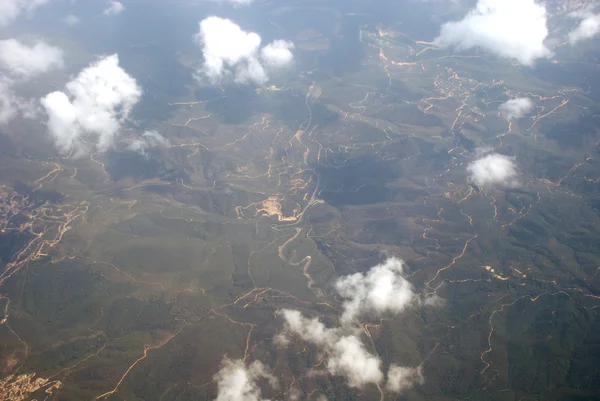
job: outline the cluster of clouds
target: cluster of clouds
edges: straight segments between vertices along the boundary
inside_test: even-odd
[[[492,187],[514,187],[519,185],[518,181],[519,171],[514,157],[512,157],[492,152],[490,148],[480,148],[477,153],[480,157],[467,165],[467,170],[470,175],[469,178],[472,183],[485,189],[489,189]],[[534,108],[534,103],[531,98],[525,97],[517,97],[506,101],[498,107],[499,113],[507,120],[516,120],[524,117]]]
[[[285,67],[290,64],[293,58],[294,43],[283,40],[276,40],[261,48],[261,38],[257,33],[244,31],[240,26],[228,19],[212,16],[200,21],[199,30],[195,37],[196,43],[201,47],[204,59],[203,65],[198,72],[198,77],[204,77],[211,83],[215,84],[227,78],[233,78],[234,82],[242,84],[248,83],[263,84],[268,80],[268,73]]]
[[[548,33],[548,13],[543,2],[536,0],[478,0],[475,6],[462,20],[449,22],[442,25],[439,36],[434,40],[435,44],[441,47],[452,47],[460,51],[479,48],[505,59],[513,60],[525,66],[532,66],[536,60],[552,57],[552,52],[547,45]],[[572,18],[582,20],[569,34],[569,43],[574,44],[585,39],[590,39],[600,33],[600,15],[592,13],[590,7],[570,14]]]
[[[338,327],[328,328],[317,318],[306,318],[299,311],[291,310],[281,310],[281,314],[285,322],[284,331],[278,336],[278,343],[283,346],[290,342],[289,337],[296,337],[318,347],[321,354],[326,358],[325,366],[329,374],[344,377],[350,387],[361,388],[368,384],[380,385],[384,382],[385,376],[382,369],[382,361],[379,356],[368,351],[360,338],[360,329],[356,327],[343,325]],[[420,367],[413,368],[400,366],[393,364],[389,367],[385,387],[388,391],[397,392],[410,388],[416,383],[422,384],[424,380]]]
[[[4,124],[18,116],[33,118],[42,112],[46,113],[48,131],[60,153],[82,155],[94,147],[96,151],[102,152],[113,146],[116,139],[142,95],[142,90],[134,78],[121,68],[117,54],[104,57],[85,68],[61,90],[54,91],[39,99],[24,99],[15,94],[16,85],[54,70],[65,68],[64,51],[41,40],[30,43],[23,43],[16,39],[0,40],[0,123]],[[289,65],[293,59],[293,43],[283,40],[276,40],[261,47],[261,38],[257,33],[244,31],[233,21],[212,16],[200,22],[200,30],[193,39],[201,46],[205,64],[197,73],[215,84],[231,77],[238,84],[263,84],[269,79],[268,74]],[[0,25],[9,25],[21,14],[30,13],[50,0],[1,0],[0,5]],[[167,145],[168,141],[156,132],[150,131],[130,141],[129,148],[146,156],[148,148]],[[110,0],[102,13],[107,16],[118,15],[126,9],[122,2]],[[62,22],[71,25],[80,23],[79,17],[69,14]],[[249,5],[251,0],[225,0],[236,5]]]
[[[392,364],[384,375],[382,360],[379,356],[368,351],[361,339],[362,328],[356,319],[367,314],[372,318],[401,312],[411,305],[417,298],[413,285],[404,278],[405,266],[403,260],[393,257],[380,264],[373,267],[366,273],[359,273],[339,278],[335,284],[336,291],[343,299],[344,312],[340,318],[340,324],[336,327],[327,327],[317,318],[306,318],[300,311],[287,309],[282,310],[278,313],[284,320],[284,328],[274,339],[275,344],[281,347],[287,346],[295,338],[314,345],[325,358],[325,367],[328,374],[344,377],[350,387],[360,388],[368,384],[383,385],[388,391],[397,393],[424,382],[421,367],[406,367]],[[226,382],[221,379],[223,370],[216,376],[219,387],[219,396],[230,393],[232,388],[225,386]]]

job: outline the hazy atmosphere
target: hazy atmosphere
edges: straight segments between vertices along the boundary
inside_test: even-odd
[[[600,399],[600,13],[600,2],[587,0],[0,0],[0,401],[158,400],[275,401],[393,400],[578,401]]]

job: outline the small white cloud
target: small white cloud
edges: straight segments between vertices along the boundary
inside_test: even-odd
[[[204,62],[197,74],[201,77],[205,77],[213,84],[218,82],[225,78],[233,77],[234,81],[238,83],[245,83],[252,82],[258,84],[264,84],[268,79],[268,70],[280,68],[290,63],[293,57],[291,50],[294,44],[281,40],[275,41],[261,49],[261,38],[256,32],[247,32],[230,20],[212,16],[201,21],[199,25],[199,31],[195,36],[195,41],[202,49]]]
[[[78,24],[81,22],[79,17],[76,16],[72,14],[68,14],[63,20],[64,23],[68,25],[73,26]]]
[[[544,43],[548,35],[547,20],[547,13],[544,5],[533,0],[478,0],[475,8],[461,21],[449,22],[442,26],[440,34],[434,41],[437,45],[444,47],[454,47],[460,50],[465,50],[479,47],[506,59],[513,59],[524,65],[532,65],[537,59],[550,57],[551,53]]]
[[[107,16],[119,15],[120,14],[125,10],[125,7],[121,2],[117,1],[109,1],[108,7],[104,9],[103,14]]]
[[[533,102],[530,98],[522,97],[518,98],[511,99],[503,103],[499,106],[499,110],[502,115],[508,120],[517,119],[521,118],[530,112],[534,106]]]
[[[50,0],[0,0],[0,26],[6,26],[11,24],[17,17],[23,13],[31,13],[37,8],[42,5],[46,4]]]
[[[318,346],[327,358],[326,367],[332,375],[344,376],[351,387],[362,387],[367,384],[378,384],[382,382],[384,376],[381,370],[381,361],[379,357],[368,352],[365,348],[357,334],[347,333],[342,328],[327,328],[317,318],[311,319],[305,318],[299,311],[291,310],[282,310],[281,313],[285,320],[285,332],[299,337],[303,340]]]
[[[276,40],[261,49],[261,57],[265,64],[271,67],[275,67],[279,68],[290,64],[293,59],[293,54],[290,50],[294,48],[294,44],[291,42],[283,40]]]
[[[575,29],[569,33],[569,42],[573,45],[581,41],[595,37],[600,33],[600,14],[593,14],[590,8],[584,10],[576,11],[569,14],[571,18],[581,19],[581,21]]]
[[[388,376],[386,385],[386,389],[392,392],[398,393],[411,388],[416,384],[424,384],[424,378],[420,367],[416,368],[404,367],[392,364],[388,371]]]
[[[278,388],[278,381],[259,360],[247,366],[242,359],[232,360],[225,358],[222,363],[221,370],[213,377],[218,386],[218,394],[215,401],[267,401],[262,398],[261,394],[261,390],[258,384],[258,380],[263,379],[267,379],[272,388]]]
[[[471,163],[467,168],[471,175],[471,179],[474,184],[485,187],[496,186],[513,186],[517,185],[516,179],[518,174],[516,165],[513,158],[503,155],[493,153],[482,157]]]
[[[129,145],[128,149],[139,153],[144,156],[147,156],[147,149],[162,146],[169,146],[169,141],[156,131],[147,131],[142,134],[140,138],[133,139]]]
[[[32,46],[28,46],[15,39],[8,39],[6,40],[0,40],[0,66],[14,76],[25,78],[35,76],[46,72],[50,70],[64,67],[63,50],[57,47],[51,46],[42,41],[38,41]]]
[[[405,309],[415,297],[413,285],[403,277],[404,271],[404,261],[393,257],[381,264],[373,267],[366,273],[358,273],[340,278],[335,285],[336,290],[344,299],[344,312],[341,318],[342,323],[349,323],[364,313],[373,313],[378,316],[386,312],[397,313]]]
[[[214,2],[223,3],[227,3],[232,4],[235,6],[247,6],[253,3],[254,0],[213,0]]]
[[[126,73],[119,65],[119,57],[115,54],[104,58],[84,69],[78,74],[76,78],[66,84],[65,91],[56,91],[47,95],[40,100],[49,118],[47,126],[60,152],[68,153],[74,150],[80,153],[84,150],[81,136],[88,135],[98,136],[96,145],[99,151],[103,151],[111,146],[122,125],[128,118],[131,111],[140,98],[142,92],[135,79]]]

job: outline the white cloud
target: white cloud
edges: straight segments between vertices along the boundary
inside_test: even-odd
[[[380,385],[384,379],[381,358],[377,355],[372,354],[367,351],[359,337],[359,329],[346,326],[334,328],[328,328],[316,318],[310,319],[303,316],[299,311],[291,310],[280,310],[285,322],[284,330],[280,337],[296,336],[301,339],[317,346],[326,359],[326,368],[330,374],[345,377],[350,387],[360,388],[368,384]],[[424,380],[420,366],[417,368],[403,367],[393,364],[388,369],[386,388],[392,392],[400,392],[412,387],[416,383],[422,384]],[[279,342],[278,346],[286,346],[289,340],[285,343]]]
[[[344,311],[340,319],[340,326],[328,328],[317,318],[305,318],[299,311],[284,309],[278,313],[284,317],[284,329],[274,337],[274,344],[280,347],[289,346],[292,335],[318,347],[319,351],[325,358],[325,367],[330,374],[345,377],[351,387],[360,388],[367,384],[381,385],[384,380],[381,358],[366,349],[360,338],[361,329],[356,319],[360,314],[369,312],[373,316],[379,316],[386,312],[398,313],[405,309],[416,297],[411,283],[404,278],[404,262],[394,256],[381,264],[374,266],[366,274],[358,273],[338,279],[335,285],[336,289],[343,298]],[[400,392],[424,380],[420,368],[403,367],[392,364],[388,372],[387,389],[392,392]],[[442,303],[438,296],[434,296],[435,302],[430,302],[428,297],[420,304],[436,306]]]
[[[12,83],[10,80],[2,79],[0,81],[0,124],[6,124],[18,115],[28,119],[33,119],[37,117],[39,108],[33,99],[27,100],[20,97],[15,94],[12,88]]]
[[[11,120],[16,116],[19,111],[18,102],[12,89],[12,81],[6,78],[0,78],[0,124],[4,124]]]
[[[78,74],[76,78],[66,84],[65,91],[55,91],[42,98],[41,103],[49,117],[47,125],[58,149],[63,153],[68,153],[75,149],[78,153],[83,151],[82,136],[87,135],[97,136],[97,146],[99,151],[103,151],[112,146],[114,138],[118,134],[123,122],[128,118],[132,109],[139,100],[142,92],[135,79],[126,73],[119,65],[118,55],[115,54],[104,58],[84,69]]]
[[[133,139],[129,145],[128,149],[139,153],[144,156],[147,156],[147,149],[156,147],[161,146],[165,146],[169,145],[169,141],[156,131],[147,131],[142,134],[140,138]]]
[[[236,24],[230,20],[212,16],[201,21],[199,25],[199,31],[195,36],[195,42],[202,47],[204,63],[197,75],[206,77],[213,84],[227,77],[232,77],[236,83],[245,83],[252,82],[258,84],[264,84],[268,79],[268,70],[282,68],[291,62],[293,56],[290,50],[294,44],[281,40],[275,41],[261,49],[261,38],[257,33],[244,31]]]
[[[378,316],[386,312],[399,313],[408,306],[415,296],[412,284],[403,277],[404,269],[404,261],[393,257],[381,264],[373,267],[366,273],[358,273],[340,278],[335,285],[336,290],[345,299],[343,304],[344,312],[340,320],[344,323],[349,323],[360,315],[367,312],[376,314]]]
[[[117,1],[109,1],[109,5],[104,9],[103,14],[107,16],[119,15],[120,14],[125,10],[125,7],[121,2]]]
[[[33,99],[27,100],[15,94],[15,86],[30,78],[44,73],[56,68],[64,67],[63,51],[59,48],[48,45],[40,40],[32,46],[28,46],[14,39],[0,40],[0,124],[5,124],[18,115],[28,118],[35,118],[40,108]]]
[[[575,29],[569,33],[569,41],[572,45],[584,40],[597,36],[600,32],[600,14],[593,14],[589,8],[584,10],[576,11],[569,14],[570,17],[580,19],[582,20]]]
[[[547,13],[544,5],[533,0],[478,0],[476,7],[461,21],[448,22],[441,27],[440,35],[433,41],[438,45],[444,47],[454,47],[460,50],[465,50],[479,47],[506,59],[514,59],[524,65],[532,65],[537,59],[550,57],[551,53],[544,43],[548,35],[547,20]]]
[[[340,328],[327,328],[317,318],[311,319],[305,318],[299,311],[291,310],[282,310],[281,313],[285,320],[285,332],[299,337],[303,340],[318,346],[327,358],[326,367],[332,375],[344,376],[348,381],[350,387],[361,387],[367,384],[378,384],[382,382],[383,376],[381,369],[381,361],[379,357],[368,352],[365,348],[357,334],[346,333]]]
[[[503,103],[499,106],[499,110],[504,117],[508,120],[517,119],[521,118],[531,111],[534,105],[532,100],[526,97],[517,98],[511,99]]]
[[[283,67],[287,65],[291,62],[293,58],[293,54],[290,50],[294,48],[294,44],[291,42],[283,40],[276,40],[261,49],[261,57],[264,62],[269,66],[274,67]]]
[[[73,26],[78,24],[81,22],[79,17],[76,16],[72,14],[68,14],[62,21],[68,25]]]
[[[424,384],[424,378],[420,367],[416,368],[404,367],[392,364],[388,371],[388,377],[386,385],[386,389],[392,392],[398,393],[411,388],[416,384]]]
[[[15,39],[8,39],[6,40],[0,40],[0,66],[14,76],[23,77],[30,77],[44,73],[52,69],[64,67],[63,50],[57,47],[51,46],[42,41],[38,41],[32,46],[28,46]]]
[[[212,0],[219,3],[228,3],[232,4],[236,6],[246,6],[251,4],[255,0]]]
[[[218,394],[215,401],[267,401],[262,398],[260,389],[257,383],[259,379],[267,379],[272,388],[278,388],[278,381],[259,360],[247,366],[243,360],[231,360],[226,357],[222,363],[221,370],[213,377],[218,386]]]
[[[24,13],[30,13],[40,6],[49,2],[49,0],[0,0],[0,26],[6,26],[12,23],[20,14]]]
[[[517,185],[516,177],[518,176],[516,164],[513,158],[503,155],[493,153],[482,157],[471,163],[467,168],[471,175],[471,179],[474,184],[486,187],[497,185],[502,186],[513,186]]]

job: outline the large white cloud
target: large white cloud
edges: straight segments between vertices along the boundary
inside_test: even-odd
[[[517,179],[518,172],[514,158],[507,156],[493,153],[484,156],[469,164],[467,168],[471,175],[471,180],[474,184],[485,187],[496,186],[513,186],[517,185]]]
[[[109,1],[109,3],[107,7],[103,10],[103,14],[107,16],[119,15],[120,14],[125,10],[125,7],[121,2],[117,1]]]
[[[402,260],[392,257],[381,264],[373,267],[366,273],[358,273],[340,278],[335,285],[336,290],[344,299],[344,312],[341,319],[343,323],[348,323],[355,319],[361,314],[368,312],[373,313],[378,316],[386,312],[398,313],[405,309],[415,297],[412,284],[403,277],[404,271],[404,264]]]
[[[222,363],[221,370],[215,375],[214,379],[217,383],[218,387],[218,395],[215,401],[267,401],[262,398],[260,389],[257,383],[259,379],[267,379],[270,385],[274,388],[278,388],[278,381],[259,360],[247,366],[243,360],[231,360],[226,357]]]
[[[12,75],[20,77],[30,77],[44,73],[52,69],[61,68],[64,66],[64,58],[62,49],[49,45],[42,41],[38,41],[31,46],[22,43],[15,39],[9,39],[5,40],[0,40],[0,66]]]
[[[204,64],[198,72],[201,77],[205,77],[212,83],[216,83],[227,77],[232,77],[236,83],[244,83],[253,82],[257,84],[264,84],[268,79],[268,71],[286,66],[294,59],[291,50],[294,45],[290,42],[279,40],[275,41],[261,49],[261,38],[256,32],[247,32],[230,20],[212,16],[201,21],[199,25],[199,31],[195,36],[195,41],[202,49],[204,60]]]
[[[532,100],[526,97],[517,98],[511,99],[501,104],[498,109],[503,116],[508,120],[517,119],[521,118],[531,111],[534,105]]]
[[[442,26],[440,34],[434,41],[437,45],[444,47],[454,47],[460,50],[465,50],[479,47],[506,59],[514,59],[524,65],[532,65],[536,59],[549,57],[551,53],[544,43],[548,35],[547,20],[547,13],[544,5],[533,0],[478,0],[475,9],[469,12],[465,18],[459,21],[449,22]]]
[[[81,71],[74,79],[66,84],[65,91],[55,91],[42,98],[41,103],[48,115],[48,129],[61,153],[68,153],[74,150],[80,152],[84,150],[82,140],[84,135],[97,136],[96,145],[99,151],[103,151],[111,146],[123,123],[129,116],[132,109],[139,100],[142,92],[135,79],[126,73],[119,65],[118,55],[114,54],[97,61]]]
[[[30,13],[40,6],[49,2],[49,0],[0,0],[0,26],[6,26],[12,23],[20,14],[25,13]]]
[[[570,14],[569,15],[573,18],[581,19],[581,21],[575,29],[569,33],[569,41],[571,44],[575,44],[583,40],[589,39],[600,34],[600,14],[594,14],[589,8],[584,10],[576,11]]]

